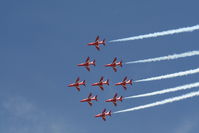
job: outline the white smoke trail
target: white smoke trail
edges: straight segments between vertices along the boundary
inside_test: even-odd
[[[186,76],[187,75],[199,73],[199,68],[191,70],[190,70],[178,72],[176,73],[170,74],[159,76],[149,78],[133,81],[136,82],[140,82],[149,81],[160,80],[164,79],[177,77],[182,76]]]
[[[140,63],[154,62],[158,61],[169,60],[174,60],[175,59],[188,57],[192,56],[199,55],[199,51],[190,51],[188,52],[187,52],[179,54],[175,54],[161,57],[153,58],[146,59],[142,60],[135,61],[127,62],[125,64]]]
[[[190,98],[197,96],[199,96],[199,91],[195,91],[195,92],[188,93],[183,95],[171,98],[166,99],[161,101],[159,101],[152,103],[148,104],[135,107],[127,109],[114,112],[115,113],[122,113],[126,112],[139,110],[148,108],[162,105],[169,103],[171,103],[182,100]]]
[[[151,33],[143,35],[136,36],[120,39],[118,39],[110,41],[111,42],[120,42],[134,40],[138,40],[148,38],[152,38],[162,36],[170,35],[186,32],[191,32],[197,30],[199,30],[199,25],[195,25],[195,26],[188,27],[176,29],[170,30],[159,32]]]
[[[124,99],[138,98],[143,97],[151,96],[163,94],[171,92],[176,92],[177,91],[191,89],[197,87],[199,87],[199,82],[197,82],[195,83],[187,84],[185,85],[172,88],[164,89],[165,90],[156,91],[149,93],[142,94],[133,96],[125,97]]]

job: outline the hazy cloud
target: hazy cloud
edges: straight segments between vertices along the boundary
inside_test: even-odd
[[[174,129],[173,133],[191,133],[194,129],[198,127],[198,125],[199,119],[196,117],[192,118],[187,118],[180,123],[176,128],[177,129]]]
[[[80,131],[75,127],[77,126],[70,125],[70,123],[63,119],[56,116],[52,116],[45,111],[42,110],[30,101],[23,97],[13,97],[2,101],[0,105],[1,105],[1,108],[4,112],[0,121],[0,123],[4,123],[0,127],[0,132],[3,133],[72,133]]]

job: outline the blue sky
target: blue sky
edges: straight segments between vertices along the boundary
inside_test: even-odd
[[[143,0],[105,1],[86,0],[82,1],[73,0],[36,0],[32,1],[18,0],[1,0],[0,5],[0,59],[1,63],[0,68],[0,133],[42,133],[46,132],[53,133],[83,133],[94,132],[98,133],[105,132],[113,132],[117,133],[121,132],[152,133],[196,133],[199,129],[198,125],[199,121],[199,114],[198,97],[183,101],[138,111],[118,114],[114,115],[105,122],[100,119],[95,119],[94,115],[100,112],[104,108],[110,109],[115,111],[149,103],[167,98],[184,94],[194,90],[199,90],[196,88],[191,90],[144,98],[127,100],[115,107],[110,104],[102,102],[107,98],[111,98],[116,91],[120,95],[129,96],[182,85],[198,81],[199,77],[198,74],[177,78],[158,81],[135,84],[126,91],[119,87],[114,87],[113,83],[120,81],[125,75],[135,80],[170,73],[197,68],[199,65],[198,56],[185,58],[171,61],[166,61],[153,63],[125,65],[122,69],[119,68],[117,74],[110,69],[102,67],[103,65],[112,61],[114,57],[117,57],[125,62],[154,57],[163,56],[175,53],[181,53],[193,50],[198,50],[199,31],[156,38],[132,41],[127,42],[109,43],[98,52],[94,47],[88,47],[86,44],[94,40],[97,35],[108,40],[116,39],[143,34],[199,24],[198,11],[198,7],[199,1],[195,0],[169,0],[165,1],[153,0],[147,1]],[[76,67],[76,65],[84,61],[88,55],[97,61],[97,66],[91,68],[91,72],[88,72],[83,68]],[[101,76],[110,79],[111,85],[103,92],[96,87],[91,87],[90,84],[99,80]],[[86,80],[88,84],[86,87],[81,87],[81,92],[78,93],[75,88],[68,88],[67,85],[75,80],[79,75],[82,80]],[[80,103],[79,101],[87,96],[91,92],[99,96],[99,102],[95,103],[93,107],[89,107],[86,103]]]

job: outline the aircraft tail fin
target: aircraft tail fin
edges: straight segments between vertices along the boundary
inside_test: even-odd
[[[106,45],[105,41],[106,41],[104,38],[103,43],[104,47]]]
[[[109,85],[109,80],[110,79],[106,80],[106,84]]]
[[[108,113],[109,117],[110,116],[112,115],[112,111],[110,110]]]
[[[124,66],[122,64],[122,59],[119,63],[120,67]]]
[[[84,79],[83,84],[85,87],[86,85],[86,81]]]
[[[98,95],[94,96],[94,100],[97,101],[98,101],[97,96]]]
[[[131,86],[133,84],[133,80],[131,78],[130,82]]]
[[[120,96],[119,98],[119,102],[120,100],[122,103],[123,99],[123,96]]]
[[[96,66],[96,60],[94,58],[93,63],[93,65]]]

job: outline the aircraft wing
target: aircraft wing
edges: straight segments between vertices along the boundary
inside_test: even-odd
[[[85,60],[86,64],[90,59],[90,57],[87,57],[86,62]]]
[[[104,78],[103,76],[101,77],[99,82],[102,82]]]
[[[87,103],[91,106],[92,106],[92,103],[90,102]]]
[[[106,112],[106,109],[105,109],[101,112],[104,113]]]
[[[79,77],[76,79],[76,83],[79,82],[80,78]]]
[[[80,89],[77,85],[76,89],[79,91],[80,91]]]
[[[113,98],[116,98],[117,97],[117,93],[116,92]]]
[[[104,119],[102,120],[106,121],[106,117],[105,116],[101,118]]]
[[[116,63],[117,59],[117,57],[115,57],[112,63]]]
[[[99,46],[97,45],[95,46],[98,51],[100,50]]]
[[[94,42],[99,41],[99,36],[97,36],[95,40],[96,41]]]
[[[114,66],[113,68],[114,72],[117,72],[117,70]]]
[[[103,86],[99,85],[101,86],[99,86],[101,90],[104,90]]]
[[[88,96],[88,98],[91,98],[92,94],[91,92]]]
[[[125,90],[127,89],[126,85],[122,85]]]
[[[90,67],[88,66],[84,67],[89,71],[90,71]]]
[[[127,80],[127,75],[123,80],[123,82]]]

